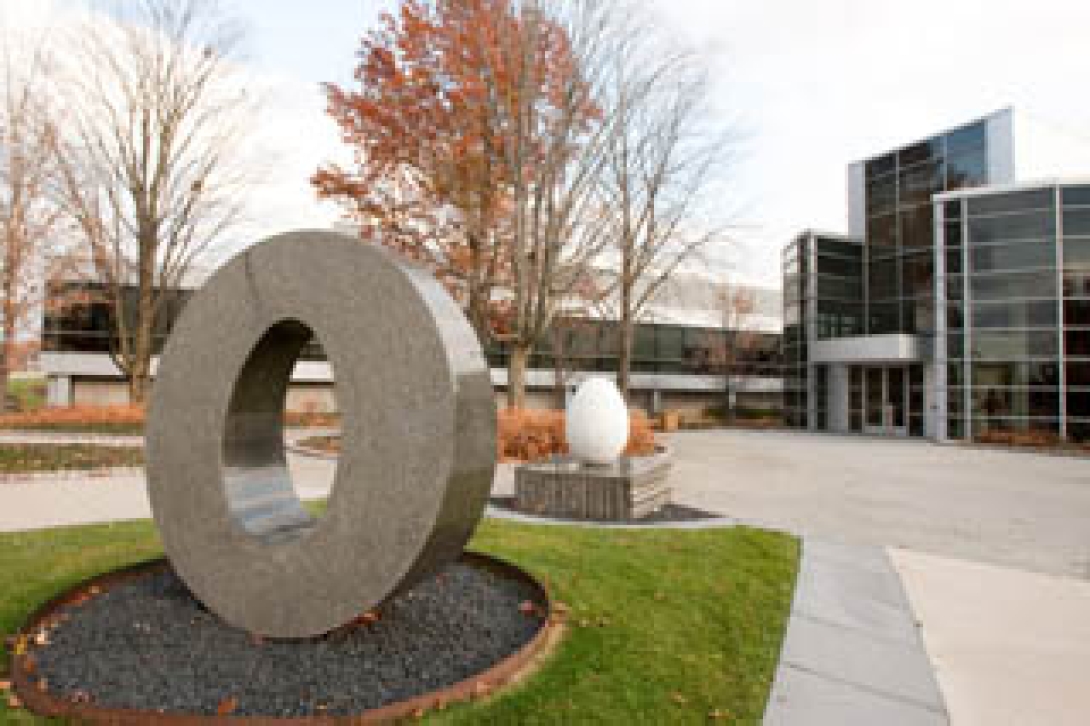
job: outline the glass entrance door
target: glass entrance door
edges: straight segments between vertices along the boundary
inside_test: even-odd
[[[864,381],[865,421],[864,431],[869,434],[907,436],[907,416],[906,409],[908,378],[906,368],[899,367],[869,367],[865,369]]]

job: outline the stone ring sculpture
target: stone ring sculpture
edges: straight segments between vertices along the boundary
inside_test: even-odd
[[[458,557],[484,511],[495,467],[495,409],[489,370],[475,334],[456,303],[428,272],[403,263],[384,250],[334,232],[302,231],[283,234],[251,247],[221,268],[188,302],[161,357],[149,410],[146,437],[149,495],[155,520],[172,566],[198,599],[230,624],[267,637],[306,637],[328,632],[409,588]],[[294,491],[284,452],[283,415],[290,376],[300,352],[314,334],[322,344],[335,374],[335,393],[342,419],[342,448],[326,513],[317,519],[309,514]]]

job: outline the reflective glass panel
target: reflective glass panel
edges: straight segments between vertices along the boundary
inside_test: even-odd
[[[1022,243],[984,246],[973,246],[969,251],[973,271],[1018,270],[1036,268],[1055,268],[1056,251],[1053,239],[1047,239]]]
[[[1053,331],[1006,331],[998,333],[990,332],[974,332],[970,339],[971,356],[976,359],[989,359],[1002,360],[1022,358],[1048,358],[1057,356],[1059,347],[1057,334]]]
[[[1013,300],[997,303],[973,303],[973,327],[978,328],[1016,328],[1055,327],[1057,323],[1058,305],[1054,300]]]
[[[971,281],[971,292],[974,300],[1006,300],[1012,298],[1056,297],[1056,274],[1047,272],[1037,272],[974,276]]]
[[[969,218],[969,240],[971,244],[1052,238],[1055,233],[1055,215],[1050,212],[1028,212],[993,217]]]

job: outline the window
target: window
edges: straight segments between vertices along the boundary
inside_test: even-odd
[[[1077,205],[1090,206],[1090,186],[1075,186],[1062,189],[1062,201],[1065,206],[1073,206]]]
[[[1065,237],[1063,244],[1063,254],[1065,266],[1072,267],[1090,267],[1090,238],[1075,238]]]
[[[950,201],[943,204],[943,215],[946,221],[961,219],[961,209],[962,205],[960,201]]]
[[[933,244],[933,209],[931,205],[923,205],[900,213],[901,247],[906,248],[930,248]]]
[[[901,150],[897,155],[899,164],[902,167],[914,165],[942,155],[943,151],[943,143],[941,138],[936,138],[914,144]]]
[[[868,267],[868,295],[870,300],[880,300],[899,297],[898,282],[898,272],[896,259],[887,259],[885,260],[872,261]]]
[[[968,149],[976,149],[985,145],[986,141],[986,123],[981,121],[951,132],[946,135],[947,153],[951,154]],[[980,153],[984,153],[981,148]]]
[[[866,213],[870,216],[892,212],[895,207],[897,198],[897,178],[895,174],[871,180],[866,183]]]
[[[969,234],[970,244],[1053,238],[1055,234],[1055,215],[1050,212],[1035,211],[984,218],[969,218]]]
[[[978,388],[974,387],[972,394],[973,415],[983,415],[989,417],[1019,417],[1052,418],[1059,414],[1059,395],[1057,389],[1035,389],[990,387]]]
[[[1090,326],[1090,300],[1066,300],[1064,303],[1064,324],[1070,326]]]
[[[951,190],[979,186],[987,182],[987,169],[985,152],[982,148],[962,153],[953,154],[947,157],[947,188]]]
[[[867,223],[867,245],[873,251],[879,249],[893,251],[897,245],[896,224],[896,217],[891,214],[869,219]]]
[[[1051,272],[1029,272],[982,276],[974,276],[971,281],[972,296],[974,300],[1006,300],[1012,298],[1036,298],[1056,297],[1056,275]]]
[[[971,355],[974,359],[987,360],[985,359],[1002,360],[1025,358],[1050,358],[1058,355],[1058,337],[1055,331],[1035,331],[1014,330],[999,332],[974,332],[971,338]]]
[[[1050,239],[1023,243],[982,246],[975,246],[969,251],[973,271],[1016,270],[1038,268],[1055,268],[1056,251],[1054,241]]]
[[[999,194],[972,197],[967,200],[968,208],[968,213],[971,217],[1024,212],[1031,210],[1047,210],[1051,211],[1054,207],[1054,192],[1052,188],[1047,188]]]
[[[865,164],[865,175],[868,179],[885,174],[892,173],[896,168],[896,155],[891,153],[886,155],[869,160]]]
[[[1059,381],[1059,368],[1056,362],[1040,362],[1020,361],[1018,362],[1002,362],[976,363],[972,364],[972,384],[976,387],[1042,387],[1055,388]]]
[[[944,187],[944,165],[939,161],[931,161],[908,169],[902,168],[899,177],[899,203],[904,204],[924,204],[930,202],[932,194],[942,191]]]
[[[1063,220],[1063,227],[1065,236],[1090,236],[1090,209],[1077,209],[1068,209],[1064,211]]]
[[[933,257],[929,254],[915,255],[902,257],[902,296],[913,296],[931,293],[933,285]]]
[[[1065,355],[1073,357],[1090,357],[1090,329],[1067,329],[1064,334],[1065,342]]]
[[[997,303],[973,303],[973,327],[978,328],[1016,328],[1055,327],[1057,323],[1058,306],[1054,300],[1014,300]]]

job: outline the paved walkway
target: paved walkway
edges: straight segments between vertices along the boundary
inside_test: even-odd
[[[149,518],[151,514],[143,473],[127,471],[123,473],[97,474],[80,477],[67,476],[53,480],[37,480],[0,482],[0,531],[20,531],[60,526]],[[304,500],[321,499],[329,494],[336,463],[308,457],[288,455],[289,467],[299,495]]]
[[[1090,582],[1028,572],[893,549],[891,558],[905,585],[945,697],[953,725],[1022,726],[1033,724],[1052,726],[1084,726],[1090,722]]]
[[[670,437],[676,452],[672,481],[677,483],[677,502],[722,513],[744,522],[832,541],[895,547],[1045,573],[1090,579],[1090,459],[941,445],[926,442],[787,432],[728,431],[686,432]]]
[[[808,538],[803,543],[802,559],[790,619],[764,722],[767,726],[937,726],[948,723],[945,707],[909,603],[900,580],[883,548],[833,544]]]

